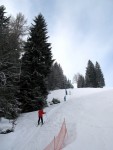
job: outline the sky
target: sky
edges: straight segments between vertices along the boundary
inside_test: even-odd
[[[44,17],[47,24],[48,35],[49,37],[48,41],[51,43],[52,49],[53,58],[60,64],[64,72],[68,79],[72,80],[75,74],[79,73],[85,76],[86,69],[88,60],[91,60],[95,66],[96,61],[99,63],[104,76],[105,80],[106,87],[113,87],[113,58],[113,0],[56,0],[0,0],[0,5],[5,5],[7,14],[12,14],[10,15],[16,16],[16,14],[20,12],[24,14],[29,26],[40,12]]]
[[[7,134],[0,134],[0,146],[1,150],[49,150],[49,148],[45,149],[49,144],[51,150],[55,148],[52,148],[54,143],[53,141],[55,135],[55,141],[56,150],[58,150],[58,147],[62,141],[63,137],[65,137],[64,139],[63,146],[62,150],[113,150],[113,88],[80,88],[76,89],[71,89],[67,90],[68,94],[66,97],[66,101],[64,101],[65,89],[52,91],[48,96],[47,102],[51,102],[54,97],[60,100],[59,104],[50,105],[43,110],[47,113],[43,117],[45,123],[41,127],[41,125],[37,126],[37,119],[38,121],[37,111],[26,113],[21,114],[19,118],[16,121],[16,125],[14,130],[15,131]],[[0,132],[11,128],[11,123],[9,123],[9,120],[2,118],[0,124]],[[66,126],[62,125],[64,121],[64,117]],[[66,130],[64,130],[67,129],[67,133]],[[66,132],[66,137],[65,135]]]

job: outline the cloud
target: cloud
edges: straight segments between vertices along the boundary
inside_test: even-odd
[[[17,14],[18,13],[20,12],[24,14],[25,16],[26,19],[27,17],[28,24],[31,24],[32,21],[36,15],[39,15],[37,14],[36,13],[41,10],[39,8],[38,11],[36,11],[37,7],[37,3],[38,5],[38,7],[41,8],[41,6],[39,2],[41,0],[32,0],[34,1],[28,0],[13,0],[15,1],[11,0],[1,0],[0,3],[0,5],[4,5],[6,7],[6,11],[9,15],[13,15],[15,17]]]
[[[72,79],[72,76],[78,72],[85,74],[85,70],[89,59],[93,61],[94,65],[97,60],[103,69],[102,71],[108,79],[105,66],[109,58],[107,54],[110,53],[111,50],[113,46],[112,42],[113,36],[113,27],[112,29],[113,23],[113,19],[112,11],[113,7],[112,6],[113,2],[109,1],[89,1],[89,0],[82,2],[84,1],[75,1],[71,0],[67,2],[68,1],[61,0],[63,1],[56,1],[58,2],[56,6],[58,11],[57,13],[57,17],[56,22],[54,26],[54,31],[52,35],[52,39],[53,51],[54,55],[63,68],[66,75]],[[111,72],[111,66],[110,68],[106,70],[110,72]],[[110,60],[111,62],[111,57]]]
[[[7,12],[14,15],[18,13],[18,12],[22,12],[28,20],[28,24],[29,23],[33,22],[34,17],[38,15],[41,12],[44,16],[46,20],[48,27],[49,42],[52,43],[52,51],[53,55],[56,60],[62,67],[66,76],[71,80],[75,74],[79,72],[80,73],[85,74],[86,66],[87,68],[87,63],[89,59],[95,64],[96,60],[100,64],[108,86],[113,86],[113,83],[111,82],[113,74],[112,70],[113,66],[112,60],[113,52],[112,53],[113,43],[112,41],[113,37],[113,1],[109,0],[81,0],[68,0],[70,1],[62,0],[50,0],[46,1],[42,0],[14,0],[16,1],[8,0],[1,0],[0,3],[5,4]]]

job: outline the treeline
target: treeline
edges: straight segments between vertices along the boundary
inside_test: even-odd
[[[46,105],[46,101],[49,90],[52,90],[62,88],[68,88],[72,87],[71,83],[66,77],[63,73],[62,67],[56,63],[53,62],[55,61],[53,58],[51,49],[51,43],[48,42],[48,38],[47,25],[44,18],[42,14],[39,14],[34,20],[29,28],[26,24],[27,22],[23,14],[19,13],[17,14],[16,18],[11,16],[7,17],[4,6],[0,6],[0,116],[3,116],[7,118],[17,118],[19,111],[26,112],[33,111],[38,109]],[[27,41],[23,40],[23,36],[28,36]]]
[[[62,67],[56,62],[52,65],[51,70],[51,72],[49,76],[48,77],[48,89],[51,90],[60,89],[64,89],[73,88],[73,86],[70,80],[68,79],[67,78],[64,74],[63,71]]]
[[[75,75],[73,80],[77,83],[77,87],[79,88],[88,87],[99,88],[103,88],[105,85],[104,77],[100,66],[98,62],[97,61],[95,65],[94,65],[91,60],[89,60],[87,65],[86,70],[85,77],[81,74],[79,74],[79,73]]]

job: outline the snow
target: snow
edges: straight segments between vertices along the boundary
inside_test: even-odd
[[[43,150],[53,139],[58,133],[65,118],[66,125],[68,132],[63,149],[64,150],[113,150],[113,112],[113,88],[81,88],[77,89],[68,89],[68,94],[66,97],[66,101],[64,101],[65,90],[59,90],[51,91],[48,97],[48,102],[52,100],[52,98],[57,98],[62,102],[59,104],[55,104],[48,107],[43,110],[46,111],[46,115],[44,116],[45,124],[37,127],[37,112],[25,113],[23,114],[17,119],[16,124],[15,131],[7,134],[0,134],[0,150]],[[0,129],[6,126],[12,126],[9,122],[3,119],[0,123]]]

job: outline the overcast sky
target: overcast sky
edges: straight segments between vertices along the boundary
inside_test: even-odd
[[[89,58],[95,66],[96,61],[99,63],[103,73],[105,79],[106,87],[113,87],[113,0],[0,0],[0,5],[5,5],[7,14],[11,15],[16,16],[16,14],[20,12],[24,14],[27,19],[29,25],[33,24],[33,20],[40,12],[43,15],[47,24],[48,36],[50,36],[49,41],[52,45],[52,51],[53,57],[61,66],[63,70],[65,75],[72,81],[74,74],[80,73],[85,76],[86,69]]]

